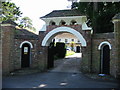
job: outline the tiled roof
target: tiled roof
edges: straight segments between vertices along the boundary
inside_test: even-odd
[[[74,9],[71,9],[67,10],[55,10],[48,14],[40,18],[45,18],[56,17],[60,17],[73,16],[82,16],[81,12],[78,10]]]
[[[120,19],[120,13],[116,14],[113,18],[114,19]]]
[[[35,34],[25,29],[16,29],[15,39],[16,38],[22,38],[27,39],[25,38],[32,39],[38,39],[38,35]]]
[[[10,19],[9,20],[3,21],[2,24],[8,24],[17,25],[15,22]]]

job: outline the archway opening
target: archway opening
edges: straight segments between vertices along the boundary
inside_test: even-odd
[[[22,46],[21,51],[21,68],[31,67],[30,66],[30,53],[31,49],[30,51],[30,45],[28,43],[24,43]]]
[[[70,63],[66,65],[68,66],[63,66],[62,69],[64,68],[64,70],[62,71],[58,71],[61,72],[65,71],[66,69],[63,67],[67,67],[69,68],[66,68],[70,70],[67,70],[68,71],[74,72],[73,71],[71,71],[75,69],[69,69],[71,68],[77,68],[76,71],[78,70],[78,66],[80,66],[80,60],[82,59],[80,59],[82,55],[81,52],[81,47],[85,46],[84,47],[88,44],[86,44],[86,40],[83,37],[81,33],[71,28],[67,27],[61,27],[54,29],[48,33],[45,37],[42,42],[42,46],[48,46],[48,59],[47,64],[48,68],[58,67],[57,66],[56,64],[61,65],[58,63],[62,61],[63,59],[64,63],[68,63],[68,62]],[[59,42],[63,43],[65,44],[66,50],[67,52],[67,49],[74,52],[75,55],[70,57],[64,58],[61,60],[62,59],[58,59],[60,60],[56,63],[57,60],[53,60],[54,58],[54,57],[56,58],[53,53],[53,57],[52,54],[54,50],[54,48],[56,45],[57,42],[61,43]],[[74,38],[67,37],[66,38],[67,34],[74,36]],[[57,51],[62,51],[62,49],[61,49]],[[55,43],[52,42],[54,41]],[[64,46],[63,44],[61,45]],[[53,45],[54,47],[52,47]],[[77,51],[77,55],[76,53]],[[63,35],[65,36],[62,36]]]
[[[101,54],[100,67],[100,73],[105,74],[110,74],[110,50],[109,45],[103,45],[101,49],[100,55]]]
[[[60,67],[59,66],[62,62],[67,63],[72,62],[71,65],[69,63],[69,67],[79,68],[78,67],[79,65],[77,64],[80,64],[80,61],[82,57],[81,43],[78,39],[77,37],[70,33],[66,32],[60,32],[53,36],[52,39],[52,40],[48,47],[48,54],[47,67],[48,69],[56,67]],[[63,69],[67,71],[66,68],[67,66],[68,68],[68,64],[66,64],[65,68]],[[63,66],[64,68],[65,63]],[[59,71],[61,72],[60,69]],[[74,65],[75,64],[77,65]]]

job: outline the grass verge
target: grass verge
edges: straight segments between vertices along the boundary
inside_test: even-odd
[[[67,50],[66,52],[66,56],[69,56],[75,54],[75,52],[73,51],[69,51]]]

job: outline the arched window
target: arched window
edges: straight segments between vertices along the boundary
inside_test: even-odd
[[[60,23],[60,25],[65,25],[67,23],[63,20],[61,20]]]
[[[70,23],[70,25],[76,25],[78,23],[74,20],[73,19]]]
[[[54,21],[50,21],[49,25],[56,25],[56,23]]]

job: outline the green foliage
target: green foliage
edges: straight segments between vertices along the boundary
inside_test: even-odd
[[[11,19],[13,21],[19,20],[17,19],[21,16],[22,12],[21,12],[19,7],[17,7],[14,3],[8,2],[2,2],[2,21],[5,21]]]
[[[27,29],[27,28],[34,31],[35,33],[36,30],[34,26],[33,28],[32,20],[28,17],[24,17],[20,19],[19,27]]]
[[[32,20],[28,17],[23,17],[20,21],[20,26],[23,28],[27,28],[25,27],[32,28]]]
[[[0,21],[0,22],[10,20],[14,21],[18,21],[18,23],[19,27],[23,28],[27,28],[32,30],[35,31],[37,30],[33,27],[32,22],[32,20],[28,17],[23,17],[21,20],[20,18],[22,14],[22,12],[21,12],[19,7],[17,7],[14,3],[7,1],[9,2],[2,2],[2,8],[1,6],[2,10],[2,17]]]
[[[120,12],[120,2],[93,2],[95,3],[91,2],[75,2],[74,4],[73,2],[72,8],[76,8],[80,10],[81,12],[81,13],[85,14],[88,18],[88,22],[87,24],[93,28],[95,34],[96,33],[100,33],[113,32],[113,25],[111,21],[113,16],[118,13]]]

